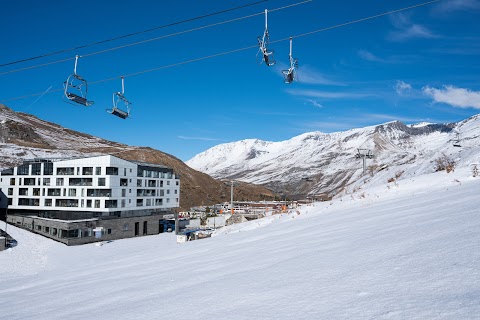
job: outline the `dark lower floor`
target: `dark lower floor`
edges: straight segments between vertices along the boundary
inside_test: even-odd
[[[102,241],[115,240],[149,235],[153,235],[165,232],[175,232],[175,221],[171,219],[172,214],[160,214],[137,217],[108,217],[104,218],[100,217],[88,219],[72,220],[66,220],[54,219],[36,216],[14,215],[9,213],[7,218],[8,223],[55,240],[63,243],[67,245],[78,245]],[[185,227],[180,224],[180,228]]]

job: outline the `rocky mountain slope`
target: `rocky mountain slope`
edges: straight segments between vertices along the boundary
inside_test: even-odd
[[[204,204],[206,205],[230,200],[230,185],[221,181],[214,179],[207,174],[199,172],[186,165],[176,157],[151,148],[130,146],[106,140],[86,134],[74,131],[40,119],[29,114],[15,112],[0,103],[0,168],[6,168],[21,164],[24,159],[41,158],[58,158],[110,154],[128,160],[135,160],[164,165],[173,168],[180,176],[182,185],[181,190],[181,204],[184,209],[191,206]],[[246,183],[242,183],[235,188],[234,193],[235,199],[260,199],[271,198],[275,195],[266,188]]]
[[[357,156],[360,148],[363,153],[370,151],[375,155],[372,159],[367,159],[367,175],[387,180],[396,177],[401,178],[403,172],[408,171],[410,175],[432,172],[436,170],[437,160],[444,157],[455,161],[457,166],[469,166],[475,163],[480,163],[480,114],[457,123],[406,125],[397,121],[374,126],[327,134],[319,132],[306,133],[285,141],[273,142],[252,139],[218,145],[199,154],[186,162],[191,167],[211,175],[216,178],[234,179],[266,186],[277,192],[296,197],[314,196],[327,198],[337,194],[347,186],[360,181],[367,182],[363,176],[363,160]],[[454,147],[458,143],[462,147]]]

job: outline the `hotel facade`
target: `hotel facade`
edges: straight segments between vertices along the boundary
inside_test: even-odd
[[[171,168],[158,165],[124,160],[110,155],[69,159],[37,159],[26,161],[21,165],[1,172],[0,179],[0,190],[6,195],[8,203],[8,222],[70,245],[148,235],[160,233],[166,230],[167,220],[172,218],[173,209],[178,208],[180,200],[180,180]]]

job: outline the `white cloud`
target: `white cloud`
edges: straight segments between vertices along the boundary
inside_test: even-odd
[[[375,97],[375,94],[367,93],[343,92],[337,91],[333,92],[331,91],[307,90],[291,89],[287,89],[286,92],[292,95],[299,96],[314,98],[342,99],[355,98],[362,98]]]
[[[409,92],[412,90],[412,86],[411,85],[400,80],[397,80],[396,84],[395,84],[394,88],[398,95],[403,96],[401,95],[405,95],[405,93]]]
[[[337,86],[346,86],[346,84],[335,80],[330,79],[322,73],[307,65],[301,65],[297,70],[298,83],[307,84],[313,84]],[[283,76],[281,71],[289,69],[289,65],[280,62],[275,65],[273,69],[279,76]]]
[[[329,79],[324,75],[312,68],[308,66],[302,66],[297,69],[298,81],[302,83],[309,84],[331,85],[334,86],[345,86],[345,84],[334,80]]]
[[[435,102],[448,104],[454,107],[465,108],[471,108],[480,109],[480,91],[472,91],[468,89],[454,87],[454,86],[446,85],[442,89],[438,89],[427,86],[423,88],[423,93],[431,97]]]
[[[307,102],[318,108],[323,108],[323,105],[319,103],[315,100],[311,99],[308,99]]]
[[[413,23],[406,15],[399,13],[401,14],[392,15],[391,18],[392,25],[397,29],[389,33],[388,39],[394,41],[404,41],[417,38],[439,38],[439,36],[435,34],[427,28],[419,24]]]
[[[473,10],[480,9],[480,1],[478,0],[451,0],[449,1],[444,1],[440,3],[439,4],[434,10],[436,12],[445,13],[455,11],[469,10]]]
[[[359,56],[363,59],[367,61],[376,62],[386,62],[385,60],[381,58],[366,50],[359,50],[358,53]]]

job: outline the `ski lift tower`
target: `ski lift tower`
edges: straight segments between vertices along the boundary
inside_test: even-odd
[[[231,202],[230,200],[231,206],[230,210],[233,216],[234,213],[234,202],[233,204],[234,185],[238,185],[238,182],[234,180],[232,180],[230,181],[231,189]]]
[[[363,175],[367,174],[366,173],[366,159],[372,159],[374,156],[373,151],[369,149],[359,148],[355,157],[358,159],[363,159]]]

